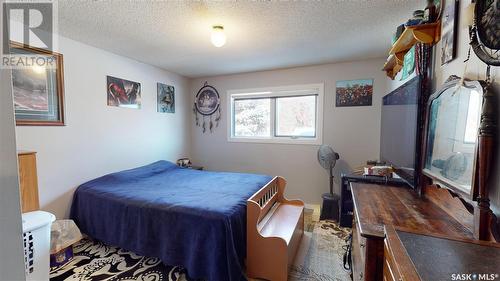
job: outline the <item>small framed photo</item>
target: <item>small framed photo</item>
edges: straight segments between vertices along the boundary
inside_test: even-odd
[[[373,79],[360,79],[356,80],[351,80],[337,81],[336,86],[336,107],[371,106],[372,104],[373,88]]]
[[[37,58],[37,61],[44,61],[48,64],[40,65],[36,64],[19,68],[12,69],[12,82],[16,124],[18,126],[65,126],[64,113],[64,96],[63,65],[63,55],[61,54],[37,48],[33,48],[16,42],[11,42],[10,51],[13,56]]]
[[[157,83],[157,112],[166,113],[175,113],[175,90],[174,86],[172,86],[160,83]]]
[[[108,106],[122,107],[126,108],[141,109],[141,85],[140,83],[127,80],[110,76],[107,76],[107,102]]]

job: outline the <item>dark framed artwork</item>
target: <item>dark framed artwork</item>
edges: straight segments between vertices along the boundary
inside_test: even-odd
[[[35,57],[41,61],[51,62],[43,65],[34,64],[29,66],[27,65],[21,68],[12,69],[12,82],[16,124],[18,126],[64,126],[64,84],[63,55],[58,53],[28,46],[15,42],[11,42],[10,49],[11,55],[20,57],[24,56],[31,57]]]
[[[402,73],[400,81],[403,81],[407,79],[415,70],[415,46],[414,46],[404,55]]]
[[[373,79],[360,79],[356,80],[351,80],[337,81],[336,86],[336,107],[371,106],[372,104],[373,88]]]
[[[436,8],[437,17],[435,18],[438,20],[442,18],[443,11],[444,7],[443,8],[444,1],[442,0],[435,0],[433,1]],[[450,0],[448,1],[452,1],[454,0]]]
[[[111,106],[127,108],[140,109],[141,107],[141,85],[140,83],[127,80],[110,76],[107,76],[107,102],[108,106]]]
[[[457,0],[448,0],[444,9],[442,19],[442,30],[441,53],[441,65],[444,65],[450,62],[456,58],[457,29],[458,25],[457,24],[458,19],[459,1]]]
[[[172,86],[160,83],[157,83],[157,111],[163,113],[175,113],[175,90],[174,86]]]

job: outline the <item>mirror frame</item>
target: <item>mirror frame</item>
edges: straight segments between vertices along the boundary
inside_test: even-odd
[[[426,167],[428,152],[428,143],[431,108],[434,101],[440,97],[446,91],[463,83],[467,88],[476,89],[482,97],[481,111],[481,115],[479,127],[481,127],[483,116],[485,97],[485,86],[482,81],[461,79],[459,76],[450,76],[447,80],[436,92],[429,97],[426,110],[426,120],[424,128],[424,147],[422,157],[423,157],[421,167],[422,174],[431,179],[433,183],[441,187],[445,187],[455,195],[458,196],[471,206],[473,201],[476,200],[478,189],[478,172],[477,170],[479,158],[478,148],[479,140],[479,134],[481,129],[478,130],[478,135],[474,146],[473,167],[472,179],[471,184],[471,188],[469,192],[465,191],[456,184],[436,176],[435,173],[429,171]]]

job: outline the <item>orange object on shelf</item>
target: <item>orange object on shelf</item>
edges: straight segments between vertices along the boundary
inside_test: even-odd
[[[403,59],[406,53],[417,43],[431,44],[432,45],[440,41],[441,35],[441,21],[438,22],[405,27],[404,31],[398,39],[393,45],[389,52],[389,56],[383,68],[383,69],[391,79],[394,79],[398,72],[402,69],[403,63]]]

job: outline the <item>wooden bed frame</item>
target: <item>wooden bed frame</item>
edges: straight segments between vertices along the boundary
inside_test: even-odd
[[[284,178],[280,177],[276,177],[247,200],[247,276],[250,278],[262,278],[274,281],[283,281],[287,280],[288,274],[288,270],[291,265],[296,254],[304,231],[304,203],[300,200],[288,200],[284,198],[284,193],[286,182]]]

